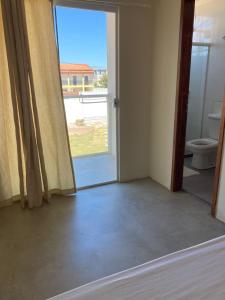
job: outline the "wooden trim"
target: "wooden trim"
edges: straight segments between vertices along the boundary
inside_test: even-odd
[[[223,103],[221,120],[220,127],[219,143],[218,147],[216,163],[216,168],[215,172],[214,183],[212,199],[211,213],[214,218],[216,215],[217,200],[218,196],[219,186],[220,181],[221,169],[223,153],[224,140],[225,128],[225,93],[224,95],[224,99]]]
[[[184,162],[185,142],[186,129],[187,115],[188,99],[189,93],[190,73],[191,63],[192,43],[194,20],[195,4],[195,0],[182,0],[181,10],[180,31],[179,57],[178,64],[177,94],[175,116],[174,145],[173,154],[172,171],[171,190],[174,192],[181,190],[183,181],[183,166]]]

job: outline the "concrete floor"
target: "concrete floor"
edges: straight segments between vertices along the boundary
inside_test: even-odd
[[[47,298],[100,278],[143,263],[161,256],[205,241],[216,237],[225,234],[225,225],[210,217],[210,206],[205,202],[184,192],[173,194],[152,181],[147,179],[125,184],[113,184],[78,192],[76,197],[55,197],[51,204],[35,210],[23,210],[17,205],[0,210],[0,300],[38,300]]]
[[[107,154],[102,154],[92,155],[75,158],[74,157],[73,162],[77,188],[80,188],[94,185],[99,184],[115,181],[117,180],[117,164],[116,159],[113,155],[105,153]]]
[[[194,168],[191,166],[192,158],[185,158],[184,163],[185,166],[195,171],[196,171],[197,174],[183,178],[183,189],[189,193],[194,195],[206,201],[210,204],[211,204],[212,200],[213,186],[214,182],[215,168],[211,168],[206,170],[198,170]]]

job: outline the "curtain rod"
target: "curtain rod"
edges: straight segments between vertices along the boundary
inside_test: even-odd
[[[72,2],[76,3],[76,2],[80,4],[91,4],[102,5],[107,6],[105,5],[116,6],[130,6],[135,7],[150,8],[152,7],[150,3],[146,3],[130,2],[131,3],[119,1],[114,1],[94,0],[71,0],[67,1],[59,0],[53,0],[53,3],[58,4],[63,4],[63,2],[67,3],[69,2],[74,3]]]

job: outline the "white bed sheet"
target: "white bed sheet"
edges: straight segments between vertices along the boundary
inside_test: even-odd
[[[193,299],[216,300],[225,300],[225,236],[213,240],[191,248],[174,253],[139,266],[117,274],[107,277],[52,298],[49,300],[139,300],[162,299],[173,300],[182,299],[189,300]]]

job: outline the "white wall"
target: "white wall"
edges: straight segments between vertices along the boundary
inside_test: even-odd
[[[180,20],[181,0],[155,0],[153,7],[153,32],[152,49],[153,47],[152,59],[153,63],[152,70],[151,98],[149,111],[150,119],[150,130],[149,141],[150,145],[149,156],[150,161],[149,168],[149,176],[164,186],[170,188],[171,181],[172,163],[173,143],[174,125],[177,77],[178,57],[178,52]]]
[[[119,25],[120,30],[119,35],[120,67],[119,69],[120,113],[120,181],[128,181],[134,179],[147,177],[149,174],[149,124],[150,98],[151,55],[151,9],[147,8],[125,6],[120,8]]]

